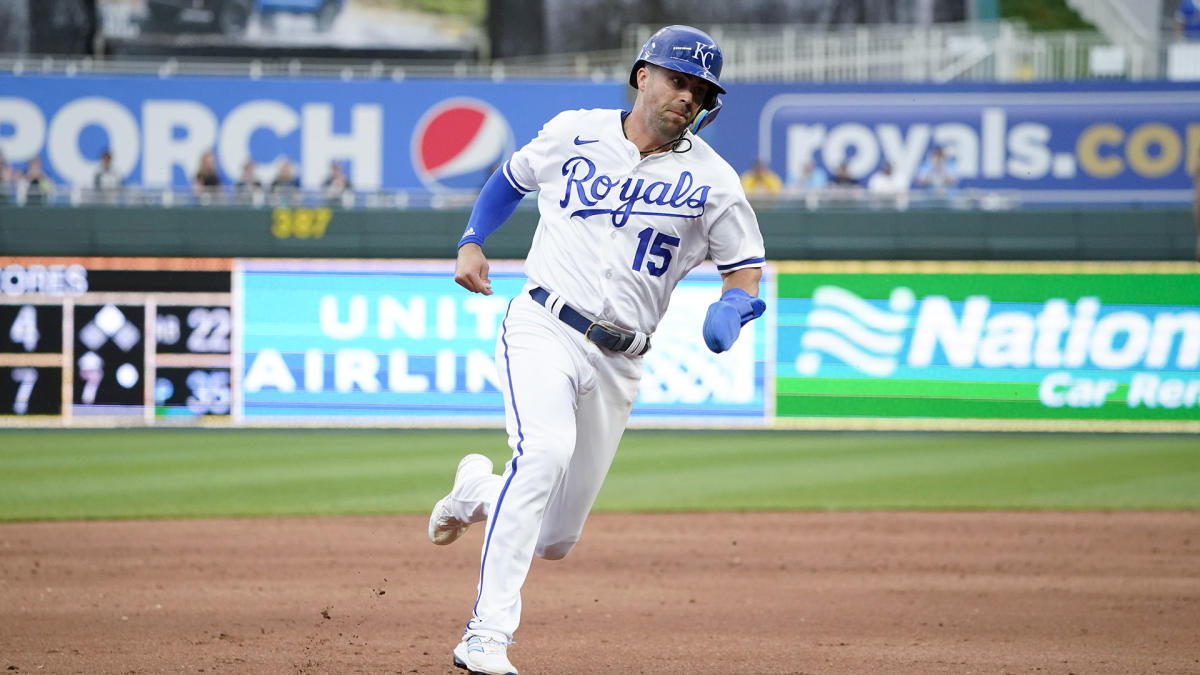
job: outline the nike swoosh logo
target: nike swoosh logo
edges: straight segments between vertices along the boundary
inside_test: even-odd
[[[588,140],[582,140],[578,135],[574,139],[574,145],[581,145],[598,142],[598,139]]]

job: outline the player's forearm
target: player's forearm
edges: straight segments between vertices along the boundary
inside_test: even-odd
[[[525,194],[516,190],[498,169],[489,179],[482,188],[470,215],[467,228],[458,245],[460,247],[467,243],[474,243],[482,246],[484,240],[510,217]]]
[[[761,268],[755,267],[753,268],[744,268],[723,274],[722,293],[732,288],[739,288],[745,291],[752,297],[758,297],[758,287],[762,276],[762,272]]]

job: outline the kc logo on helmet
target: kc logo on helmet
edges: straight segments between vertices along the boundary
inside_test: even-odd
[[[455,98],[440,102],[427,111],[417,123],[411,143],[413,165],[417,176],[425,186],[434,191],[470,190],[480,188],[497,165],[504,161],[513,150],[513,133],[507,121],[501,113],[483,101],[470,98]]]

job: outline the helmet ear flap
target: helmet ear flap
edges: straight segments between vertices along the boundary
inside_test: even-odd
[[[643,59],[638,59],[634,64],[630,72],[629,81],[630,86],[636,89],[640,88],[639,87],[637,79],[639,70],[648,65],[648,62]]]
[[[647,74],[646,80],[650,79],[652,73],[651,64],[643,60],[635,70],[633,74],[634,85],[635,89],[640,89],[639,81],[639,74],[644,70]]]
[[[720,97],[716,97],[711,107],[701,110],[689,126],[689,130],[694,134],[698,134],[703,128],[714,121],[722,108],[723,102]]]

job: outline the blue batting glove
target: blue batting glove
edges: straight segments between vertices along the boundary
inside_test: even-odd
[[[709,306],[703,325],[702,332],[705,342],[709,349],[715,353],[721,353],[731,348],[739,335],[741,327],[764,313],[767,304],[760,298],[753,298],[742,288],[731,288],[723,293],[721,299]]]

